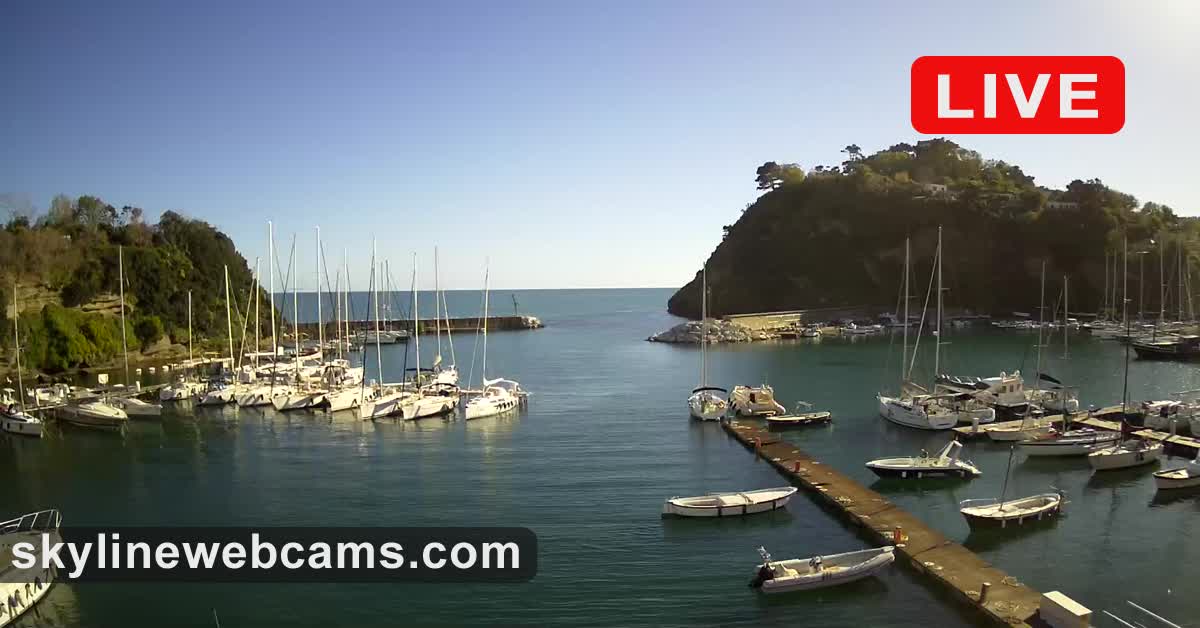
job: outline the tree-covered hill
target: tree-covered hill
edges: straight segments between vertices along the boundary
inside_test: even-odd
[[[196,342],[226,336],[224,268],[228,264],[231,289],[243,307],[254,283],[251,271],[229,237],[208,224],[167,210],[155,225],[144,222],[142,209],[128,206],[118,209],[91,195],[72,199],[59,195],[40,219],[22,213],[13,216],[0,233],[0,293],[7,310],[12,306],[14,284],[59,297],[55,303],[22,304],[19,299],[23,362],[33,368],[51,371],[102,364],[119,356],[121,341],[119,322],[111,308],[83,307],[119,293],[118,248],[122,247],[130,350],[151,346],[165,336],[182,343],[187,343],[188,291],[192,293],[192,315]],[[10,318],[8,332],[0,336],[6,349],[13,344]]]
[[[769,162],[758,168],[756,182],[766,192],[744,210],[707,261],[712,315],[820,307],[895,304],[899,294],[906,236],[912,237],[913,295],[924,295],[934,255],[938,225],[944,228],[946,306],[996,314],[1034,310],[1038,302],[1038,277],[1043,259],[1047,265],[1047,302],[1053,302],[1065,275],[1069,276],[1071,312],[1097,312],[1103,301],[1106,273],[1127,236],[1130,250],[1130,295],[1136,295],[1138,251],[1145,251],[1146,309],[1157,313],[1160,247],[1168,289],[1167,308],[1177,307],[1178,251],[1199,251],[1200,229],[1194,219],[1177,217],[1169,207],[1149,202],[1140,206],[1133,196],[1109,188],[1097,179],[1072,181],[1064,191],[1041,188],[1019,166],[991,160],[942,138],[897,145],[867,157],[855,144],[845,148],[848,158],[841,166],[818,166],[806,172],[799,165]],[[700,272],[669,299],[668,310],[695,319],[700,311]],[[1188,259],[1187,274],[1196,267]]]

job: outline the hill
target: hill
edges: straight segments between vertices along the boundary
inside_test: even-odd
[[[913,293],[923,297],[933,261],[938,226],[944,229],[946,306],[996,314],[1037,310],[1041,261],[1047,263],[1047,305],[1054,302],[1064,275],[1069,275],[1071,312],[1098,312],[1114,277],[1113,256],[1121,254],[1123,237],[1129,241],[1130,295],[1137,295],[1137,250],[1157,253],[1145,256],[1146,310],[1158,312],[1159,259],[1162,254],[1168,312],[1178,305],[1179,256],[1182,251],[1188,278],[1195,269],[1190,255],[1200,237],[1195,219],[1177,217],[1171,208],[1150,201],[1140,206],[1134,196],[1109,188],[1097,179],[1073,180],[1064,191],[1041,188],[1019,166],[988,159],[943,138],[898,144],[868,156],[855,145],[846,146],[847,160],[839,166],[819,166],[807,171],[797,165],[768,162],[758,168],[756,181],[763,194],[744,210],[707,261],[711,315],[823,307],[896,304],[900,290],[906,236],[912,237]],[[669,299],[668,310],[675,315],[699,318],[700,272]]]
[[[251,271],[230,238],[206,223],[167,210],[156,224],[144,223],[142,209],[127,206],[119,210],[92,195],[76,198],[56,197],[46,214],[37,219],[25,214],[14,215],[0,232],[0,296],[10,319],[0,345],[9,350],[13,343],[11,322],[14,286],[18,288],[16,303],[20,316],[23,366],[51,372],[106,363],[121,355],[121,333],[119,321],[118,248],[123,249],[128,335],[131,351],[160,344],[164,336],[182,344],[187,342],[189,290],[192,296],[193,329],[197,343],[226,336],[224,267],[228,265],[231,289],[243,306],[254,285]],[[11,365],[13,352],[6,351]]]

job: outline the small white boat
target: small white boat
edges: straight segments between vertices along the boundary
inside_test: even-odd
[[[517,408],[520,402],[521,389],[519,383],[511,380],[502,379],[484,380],[485,387],[482,394],[472,398],[467,402],[465,410],[465,419],[472,419],[495,415],[511,411]]]
[[[401,414],[404,419],[411,420],[445,415],[454,412],[458,407],[459,395],[457,386],[432,384],[422,388],[418,394],[411,396],[409,400],[401,405]]]
[[[719,517],[738,516],[772,511],[785,507],[791,498],[798,491],[796,487],[789,486],[730,493],[718,493],[694,497],[673,497],[666,500],[662,511],[663,515],[673,515],[685,517]]]
[[[162,412],[161,405],[150,403],[134,397],[113,397],[110,400],[113,405],[125,411],[130,418],[153,418],[160,417]]]
[[[1164,447],[1161,442],[1150,441],[1134,438],[1116,445],[1096,448],[1088,454],[1088,461],[1094,470],[1116,470],[1157,463],[1161,456]]]
[[[766,384],[757,387],[745,386],[735,386],[729,396],[730,407],[736,415],[745,417],[758,416],[766,416],[786,413],[786,409],[774,399],[774,389]]]
[[[886,547],[801,559],[773,561],[764,548],[758,548],[763,561],[750,585],[766,593],[782,593],[823,588],[847,583],[875,575],[894,562],[894,547]]]
[[[1123,438],[1119,432],[1113,432],[1084,428],[1063,432],[1052,431],[1041,436],[1028,440],[1019,442],[1017,446],[1029,456],[1080,456],[1090,454],[1094,449],[1117,444]]]
[[[238,391],[233,385],[223,384],[218,384],[205,391],[197,402],[198,405],[205,406],[215,406],[231,404],[236,402]]]
[[[1200,486],[1200,452],[1198,452],[1197,457],[1185,465],[1180,467],[1158,471],[1153,474],[1155,481],[1158,490],[1167,490],[1189,488]]]
[[[1141,409],[1144,419],[1144,427],[1151,429],[1166,432],[1172,431],[1170,426],[1174,423],[1177,429],[1190,426],[1190,421],[1195,414],[1194,406],[1178,400],[1157,400],[1142,402]]]
[[[196,398],[203,390],[204,386],[199,382],[180,377],[170,386],[159,391],[159,400],[162,402],[173,402],[187,400]]]
[[[764,418],[769,429],[783,429],[801,426],[819,424],[829,424],[832,420],[832,413],[828,411],[803,411],[811,409],[812,405],[802,401],[796,403],[796,409],[793,413],[780,415],[770,415]]]
[[[23,411],[15,405],[0,408],[0,431],[7,433],[41,438],[43,431],[43,422],[38,418]]]
[[[936,456],[930,457],[923,451],[920,456],[878,459],[866,463],[866,467],[880,477],[908,479],[920,479],[928,477],[949,477],[972,478],[981,475],[980,471],[972,462],[959,459],[962,448],[962,444],[956,440],[951,440]]]
[[[1061,492],[1036,495],[1007,501],[993,498],[983,499],[970,499],[960,502],[960,511],[971,527],[1006,527],[1050,518],[1061,513],[1064,497]]]
[[[725,416],[728,410],[728,402],[722,395],[726,390],[718,387],[704,386],[693,390],[688,399],[689,414],[692,418],[704,421],[716,421]]]

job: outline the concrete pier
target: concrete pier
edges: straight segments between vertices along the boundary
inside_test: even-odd
[[[500,331],[538,329],[545,326],[538,317],[529,315],[510,315],[508,316],[488,316],[487,321],[488,331]],[[472,333],[481,328],[481,317],[459,317],[441,321],[443,333],[447,328],[447,324],[452,333]],[[418,334],[434,334],[438,325],[436,319],[421,319],[417,324]],[[385,328],[393,330],[403,330],[412,333],[413,320],[391,320],[386,323]],[[374,329],[374,320],[350,321],[351,332],[370,331]],[[314,338],[317,333],[317,324],[312,322],[299,324],[300,332]],[[327,338],[331,338],[335,330],[333,321],[325,321],[325,333]],[[291,325],[289,321],[286,326],[290,333]]]
[[[859,529],[864,536],[879,545],[896,545],[897,562],[919,574],[936,587],[997,625],[1014,626],[1041,625],[1037,617],[1042,595],[991,565],[961,545],[948,539],[878,493],[820,462],[761,426],[733,421],[724,425],[726,431],[789,479],[809,492],[819,503]],[[901,530],[900,539],[896,539],[896,530]]]

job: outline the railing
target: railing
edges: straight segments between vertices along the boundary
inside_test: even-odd
[[[47,532],[57,530],[61,524],[61,513],[55,509],[50,509],[24,515],[16,519],[0,523],[0,535],[20,532],[37,531]]]

